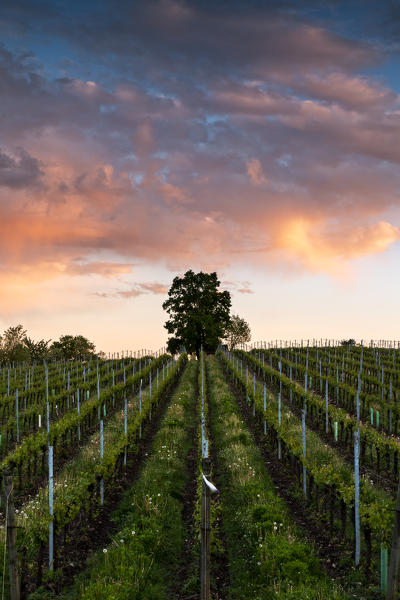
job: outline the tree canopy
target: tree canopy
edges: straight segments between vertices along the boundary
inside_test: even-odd
[[[35,341],[26,335],[26,331],[22,325],[10,326],[0,337],[0,363],[33,362],[39,363],[45,360],[74,359],[78,360],[87,359],[95,355],[95,345],[82,335],[67,335],[61,336],[59,340],[54,342],[50,345],[51,340],[43,340]]]
[[[237,345],[249,342],[251,338],[251,332],[249,324],[242,318],[237,315],[232,315],[229,323],[226,329],[224,339],[227,343],[230,350],[233,350]]]
[[[74,359],[78,360],[87,359],[95,353],[95,345],[82,335],[63,335],[58,341],[54,342],[50,348],[50,356],[59,359]]]
[[[29,359],[29,353],[24,344],[24,340],[26,332],[21,324],[16,326],[12,326],[7,329],[0,338],[1,352],[1,357],[11,362],[23,361]]]
[[[41,362],[47,358],[49,351],[49,344],[51,340],[47,340],[47,341],[43,339],[37,342],[28,337],[25,337],[24,344],[28,351],[30,356],[30,360],[37,363]]]
[[[216,272],[208,273],[194,273],[191,269],[181,277],[175,277],[168,293],[168,299],[162,304],[169,316],[169,320],[165,323],[165,327],[170,335],[167,346],[170,353],[175,353],[183,347],[190,353],[195,352],[198,358],[202,347],[205,352],[215,352],[221,340],[230,321],[231,297],[229,291],[219,291],[220,282],[217,277]]]
[[[345,340],[345,339],[340,342],[342,346],[352,346],[356,345],[356,343],[355,339],[351,338],[347,340]]]

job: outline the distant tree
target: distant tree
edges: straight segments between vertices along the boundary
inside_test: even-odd
[[[21,362],[30,359],[30,354],[24,343],[26,332],[21,324],[13,327],[9,327],[3,334],[1,337],[1,357],[3,362]]]
[[[237,315],[232,315],[229,323],[227,327],[225,332],[224,339],[228,345],[230,350],[233,350],[237,345],[249,342],[251,339],[251,331],[248,323],[242,318]]]
[[[168,351],[175,355],[183,345],[188,353],[195,352],[199,359],[202,346],[205,352],[214,352],[218,346],[230,321],[230,315],[231,297],[228,291],[219,291],[220,282],[217,277],[216,272],[210,273],[195,273],[190,269],[183,277],[175,277],[168,293],[168,299],[162,304],[170,318],[165,324],[168,333],[173,335],[169,339],[167,345]]]
[[[49,350],[50,356],[56,359],[70,359],[83,360],[89,358],[95,354],[95,345],[82,335],[64,335],[57,341],[53,342]]]
[[[10,327],[0,336],[0,363],[8,363],[28,361],[33,362],[41,362],[45,359],[86,359],[95,355],[95,345],[82,335],[71,336],[71,335],[61,336],[59,340],[55,342],[49,347],[51,340],[46,340],[42,339],[36,342],[26,335],[26,331],[22,325]]]
[[[48,357],[49,349],[49,344],[52,340],[41,340],[37,342],[28,337],[24,337],[24,344],[28,351],[29,351],[30,357],[31,362],[41,362]]]
[[[351,339],[353,338],[347,340],[343,340],[340,342],[342,346],[352,346],[356,345],[356,343],[355,339]]]

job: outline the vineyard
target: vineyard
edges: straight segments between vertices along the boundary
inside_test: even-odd
[[[0,373],[0,451],[2,478],[0,505],[1,598],[85,600],[103,599],[184,600],[211,598],[215,600],[268,599],[328,600],[398,598],[396,553],[400,552],[394,528],[400,506],[396,499],[400,470],[400,349],[391,344],[314,344],[258,344],[250,350],[219,350],[214,354],[195,356],[163,354],[49,363],[38,365],[2,365]]]

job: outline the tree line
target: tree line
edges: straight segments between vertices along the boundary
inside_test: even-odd
[[[68,360],[73,359],[82,360],[86,360],[96,355],[95,349],[95,345],[82,335],[63,335],[56,341],[42,339],[38,341],[35,341],[27,335],[27,331],[20,325],[8,327],[0,337],[0,364],[8,364],[24,362],[31,363],[36,363],[55,360]]]

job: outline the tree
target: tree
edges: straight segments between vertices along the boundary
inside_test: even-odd
[[[16,325],[18,326],[8,328],[1,337],[1,352],[3,361],[12,362],[21,362],[29,359],[30,357],[28,349],[24,346],[24,340],[26,333],[22,325]]]
[[[50,348],[50,354],[53,358],[60,359],[74,359],[78,360],[87,359],[94,355],[95,351],[95,345],[82,335],[64,335],[57,341],[53,342]]]
[[[51,340],[46,341],[43,339],[37,342],[28,337],[25,337],[24,342],[25,346],[29,352],[31,361],[39,363],[46,359],[49,351],[49,344]]]
[[[341,343],[341,346],[352,346],[356,345],[356,343],[355,339],[351,338],[347,340],[343,340],[339,343]]]
[[[245,320],[237,315],[232,315],[229,323],[226,329],[224,339],[227,343],[230,350],[233,350],[238,344],[242,344],[250,341],[251,337],[251,333],[249,325]]]
[[[195,352],[199,359],[202,346],[205,352],[215,352],[220,342],[230,321],[230,315],[231,297],[228,291],[221,292],[217,289],[220,285],[216,272],[210,273],[195,273],[191,269],[182,277],[175,277],[168,293],[168,299],[162,304],[170,318],[164,325],[169,334],[174,334],[169,338],[167,346],[168,351],[174,354],[178,352],[183,345],[189,353]]]

